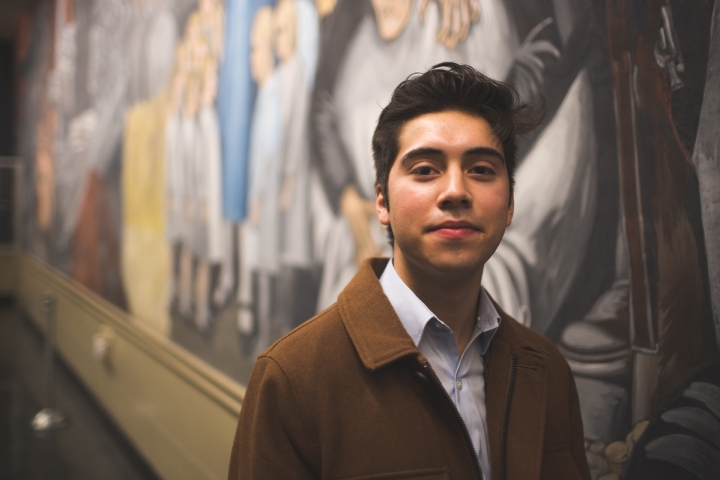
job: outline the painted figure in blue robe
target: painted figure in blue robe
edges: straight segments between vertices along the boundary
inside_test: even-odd
[[[246,218],[248,205],[249,171],[249,142],[251,118],[256,95],[256,87],[251,76],[249,59],[251,48],[249,34],[252,20],[260,7],[274,5],[274,0],[227,0],[226,5],[226,23],[224,45],[224,59],[220,69],[218,105],[223,157],[222,166],[223,215],[230,221],[239,222]]]

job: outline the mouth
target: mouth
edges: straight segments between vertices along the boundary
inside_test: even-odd
[[[427,230],[431,233],[446,239],[464,239],[482,230],[472,223],[465,221],[447,221],[431,227]]]

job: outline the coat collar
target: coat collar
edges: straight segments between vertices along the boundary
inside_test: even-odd
[[[376,370],[406,356],[421,354],[400,321],[388,299],[385,295],[378,280],[388,262],[388,258],[373,258],[365,261],[356,275],[338,297],[338,309],[345,327],[364,366],[371,370]]]

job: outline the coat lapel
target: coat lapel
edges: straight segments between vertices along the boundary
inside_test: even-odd
[[[507,315],[501,314],[504,318],[497,336],[493,339],[486,386],[486,402],[492,470],[492,477],[499,480],[535,480],[540,477],[546,417],[547,356],[525,347],[520,340],[515,338],[514,329],[518,326]],[[507,441],[505,464],[506,478],[502,479],[502,450],[504,421],[507,407],[509,411],[506,437]],[[514,354],[516,359],[515,377],[512,396],[510,399],[510,388]]]
[[[354,278],[338,297],[338,308],[347,332],[364,366],[371,370],[377,370],[405,356],[418,356],[420,353],[400,321],[378,280],[389,260],[376,258],[365,261]]]

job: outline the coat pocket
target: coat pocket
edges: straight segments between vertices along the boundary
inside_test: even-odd
[[[408,480],[412,479],[429,480],[449,480],[448,472],[447,468],[434,468],[430,469],[408,470],[393,472],[348,477],[344,477],[339,480],[394,480],[399,479]]]

